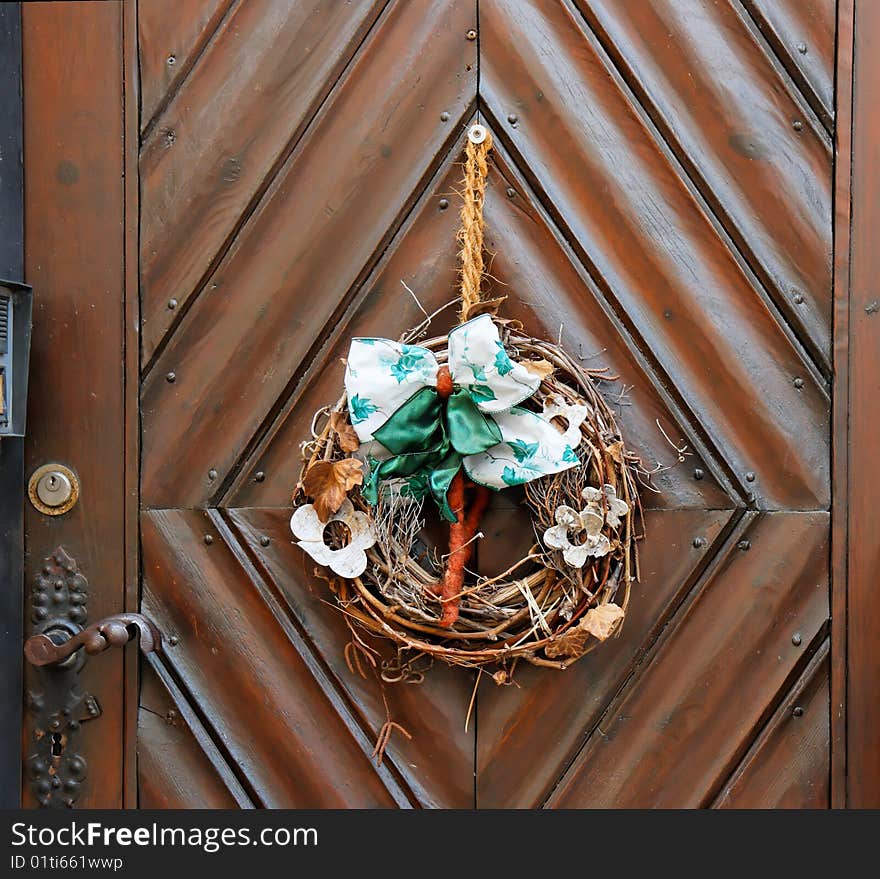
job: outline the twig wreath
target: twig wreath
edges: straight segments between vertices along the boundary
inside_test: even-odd
[[[491,138],[484,126],[474,125],[468,134],[460,232],[461,282],[459,324],[446,335],[413,344],[426,330],[431,318],[399,339],[354,338],[346,360],[345,392],[334,406],[321,409],[313,418],[312,438],[303,444],[304,469],[293,496],[292,530],[299,545],[321,566],[353,633],[345,655],[350,669],[363,671],[363,660],[376,667],[376,654],[358,633],[363,631],[392,640],[398,647],[397,666],[383,669],[383,680],[420,679],[419,661],[427,658],[467,667],[490,666],[498,683],[510,682],[517,660],[563,670],[620,629],[638,573],[636,547],[639,461],[624,445],[613,412],[597,385],[612,378],[602,369],[585,369],[559,345],[529,336],[519,323],[496,316],[503,299],[483,299],[483,203]],[[495,577],[476,574],[468,569],[490,493],[523,485],[523,502],[531,515],[535,539],[528,553]],[[422,537],[426,519],[433,509],[449,523],[448,552],[431,551]]]

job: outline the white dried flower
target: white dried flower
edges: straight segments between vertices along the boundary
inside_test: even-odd
[[[580,511],[564,505],[555,510],[555,519],[557,524],[544,531],[544,544],[550,548],[561,550],[566,564],[578,568],[583,567],[589,557],[602,557],[610,551],[610,541],[601,531],[603,524],[603,517],[589,506]],[[577,542],[572,542],[573,536]]]
[[[360,576],[367,567],[367,558],[365,550],[374,545],[376,538],[370,519],[366,514],[355,510],[350,500],[346,498],[339,510],[325,523],[321,522],[312,504],[306,504],[296,509],[291,518],[290,526],[293,533],[298,539],[297,545],[310,555],[319,564],[329,567],[338,575],[349,579]],[[326,545],[323,538],[325,527],[333,521],[342,522],[349,530],[352,539],[347,545],[339,549],[334,549]]]
[[[588,406],[583,403],[568,404],[562,396],[556,394],[550,394],[543,403],[542,419],[549,422],[555,417],[563,418],[568,426],[562,435],[563,439],[574,451],[582,441],[581,426],[590,411]]]
[[[621,516],[625,516],[629,511],[629,507],[627,503],[617,497],[615,486],[606,483],[601,490],[593,487],[584,488],[581,495],[587,503],[589,508],[601,515],[603,510],[603,493],[607,509],[605,513],[605,522],[614,529],[619,528]]]

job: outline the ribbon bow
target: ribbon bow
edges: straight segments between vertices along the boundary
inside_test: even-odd
[[[430,349],[379,338],[354,338],[349,349],[345,382],[352,425],[362,443],[377,442],[369,457],[370,470],[362,492],[370,504],[377,503],[380,483],[393,477],[406,480],[401,492],[420,498],[430,494],[448,522],[457,521],[447,499],[448,487],[461,467],[472,481],[497,491],[567,469],[579,463],[574,451],[552,424],[532,412],[517,406],[537,391],[541,379],[508,357],[491,316],[484,314],[451,330],[448,341],[448,371],[452,387],[443,381],[447,367],[441,367]]]

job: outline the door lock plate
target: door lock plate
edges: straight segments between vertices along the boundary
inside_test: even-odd
[[[53,516],[60,516],[72,509],[79,497],[80,489],[78,478],[71,468],[59,463],[50,463],[40,467],[31,475],[28,486],[28,495],[33,506],[44,515]]]

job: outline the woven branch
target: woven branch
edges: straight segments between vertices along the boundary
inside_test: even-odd
[[[544,380],[529,404],[540,406],[549,395],[562,396],[567,402],[586,401],[592,414],[581,426],[582,442],[577,450],[581,466],[525,484],[524,504],[531,513],[537,537],[528,554],[494,577],[467,574],[456,598],[459,614],[452,628],[443,628],[443,600],[439,559],[427,549],[428,540],[415,523],[422,523],[422,504],[393,494],[374,509],[355,490],[350,496],[355,506],[372,517],[380,539],[367,553],[369,565],[360,579],[335,583],[337,598],[349,621],[370,633],[393,640],[404,654],[439,659],[449,664],[470,667],[495,665],[504,681],[511,680],[511,668],[519,658],[542,667],[565,668],[601,643],[591,637],[579,655],[558,657],[550,647],[571,631],[591,609],[613,602],[626,611],[632,583],[638,579],[636,540],[640,537],[641,509],[636,486],[648,476],[636,456],[625,450],[612,409],[598,387],[609,376],[601,369],[586,370],[558,345],[523,335],[517,322],[498,320],[506,350],[521,361],[544,360],[552,364],[555,372]],[[541,546],[540,537],[554,522],[555,511],[561,504],[582,507],[581,492],[587,486],[611,485],[630,508],[617,530],[605,527],[613,548],[607,556],[592,559],[580,570],[567,566],[557,551]],[[313,428],[313,441],[305,445],[310,459],[338,460],[346,457],[325,413],[323,426]],[[422,343],[444,361],[447,336]],[[344,395],[333,409],[343,411],[347,400]]]

